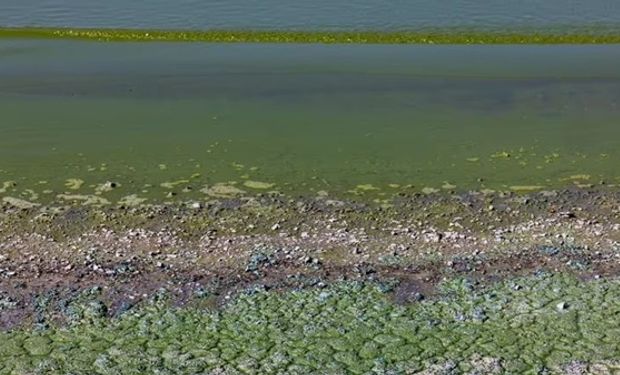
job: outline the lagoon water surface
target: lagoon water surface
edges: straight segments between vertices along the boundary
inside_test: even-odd
[[[205,197],[201,189],[221,182],[247,192],[274,190],[289,193],[313,195],[323,191],[331,195],[354,194],[386,198],[403,190],[480,189],[519,190],[554,188],[558,186],[620,183],[619,157],[620,143],[620,46],[433,46],[249,45],[154,43],[105,43],[70,41],[2,40],[0,48],[0,194],[43,202],[64,194],[101,194],[111,201],[132,193],[152,199]],[[100,189],[107,182],[114,182],[115,189]]]
[[[584,29],[592,29],[602,32],[619,32],[620,4],[614,0],[591,0],[587,1],[563,0],[524,0],[516,2],[493,0],[469,0],[445,1],[421,0],[406,1],[360,0],[316,0],[307,2],[286,0],[178,0],[173,2],[160,0],[137,1],[112,0],[106,1],[78,0],[3,0],[0,9],[0,26],[80,27],[180,29],[229,29],[326,30],[364,30],[385,31],[460,27],[497,30],[532,28],[550,31]]]

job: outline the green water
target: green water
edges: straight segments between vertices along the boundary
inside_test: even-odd
[[[199,190],[221,182],[245,191],[242,196],[272,189],[291,194],[314,195],[323,190],[334,196],[357,194],[383,199],[402,191],[420,191],[426,188],[519,190],[518,186],[556,187],[577,184],[619,183],[620,115],[620,46],[376,46],[166,44],[152,43],[105,43],[67,41],[3,40],[0,45],[0,194],[40,202],[58,200],[57,194],[95,195],[98,185],[111,181],[121,186],[98,194],[112,202],[131,193],[153,200],[206,198]],[[273,184],[264,190],[243,185],[249,180]],[[64,186],[67,178],[85,181],[77,190]]]

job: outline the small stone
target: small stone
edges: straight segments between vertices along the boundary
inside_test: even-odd
[[[254,272],[258,271],[262,267],[274,263],[272,259],[264,253],[260,252],[256,252],[251,255],[245,270],[247,272]]]
[[[110,181],[106,181],[106,182],[97,186],[95,190],[100,193],[104,192],[108,192],[120,186],[120,184],[115,182]]]
[[[576,216],[574,212],[566,211],[558,213],[560,214],[558,215],[563,218],[575,218]]]
[[[454,317],[455,321],[464,321],[466,320],[466,316],[462,313],[461,312],[457,312]]]
[[[561,312],[566,311],[569,307],[568,303],[567,303],[563,301],[561,302],[559,302],[556,306],[557,311]]]
[[[442,240],[443,236],[441,233],[435,232],[428,232],[430,233],[425,233],[424,236],[425,242],[429,243],[438,243]]]
[[[476,308],[473,313],[473,319],[478,322],[483,322],[487,320],[488,318],[485,311],[484,310],[480,308]]]
[[[331,293],[329,292],[321,292],[318,296],[318,300],[321,302],[323,302],[328,299],[331,295]]]

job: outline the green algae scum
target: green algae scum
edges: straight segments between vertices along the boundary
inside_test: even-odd
[[[102,317],[106,307],[96,300],[96,292],[89,292],[80,303],[66,307],[72,323],[66,328],[45,327],[32,331],[14,331],[0,334],[0,374],[174,374],[460,374],[565,374],[582,373],[611,374],[620,371],[620,329],[620,285],[616,280],[583,282],[570,277],[542,273],[534,277],[508,280],[485,289],[478,289],[468,280],[457,279],[441,284],[439,297],[407,306],[397,306],[383,294],[387,289],[374,284],[344,283],[326,288],[281,294],[256,290],[240,296],[220,311],[186,308],[181,310],[166,306],[164,295],[140,309],[111,320]]]
[[[331,32],[271,31],[220,30],[204,31],[181,30],[177,31],[163,30],[58,28],[0,28],[0,38],[71,39],[105,41],[149,41],[235,43],[283,43],[392,44],[615,44],[620,43],[620,34],[600,33],[587,29],[580,33],[549,33],[532,31],[528,32],[483,32],[465,29],[441,30],[426,32]]]
[[[207,201],[214,198],[250,198],[262,193],[356,199],[384,204],[396,195],[442,191],[488,190],[524,192],[570,186],[616,186],[620,181],[617,164],[620,136],[617,124],[620,100],[619,45],[369,45],[214,43],[134,43],[0,38],[0,107],[3,117],[0,145],[0,199],[17,207],[46,204],[112,205],[156,204],[162,202]]]

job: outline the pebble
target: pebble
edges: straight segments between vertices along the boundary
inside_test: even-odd
[[[567,303],[563,301],[561,302],[559,302],[556,306],[557,311],[562,312],[567,311],[569,307],[568,303]]]

